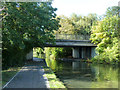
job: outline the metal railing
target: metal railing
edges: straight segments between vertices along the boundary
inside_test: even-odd
[[[56,34],[55,37],[55,39],[59,39],[72,40],[89,40],[90,36],[88,35],[79,35],[67,34]]]

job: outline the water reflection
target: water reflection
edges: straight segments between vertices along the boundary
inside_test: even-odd
[[[80,66],[78,62],[72,62],[72,69],[73,71],[78,70],[78,69]]]
[[[63,81],[68,88],[118,88],[118,67],[116,66],[104,65],[100,65],[88,64],[83,62],[73,61],[68,61],[52,60],[46,59],[47,64],[48,64],[56,74],[59,79]]]

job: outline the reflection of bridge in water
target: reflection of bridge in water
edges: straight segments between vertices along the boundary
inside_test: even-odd
[[[95,50],[96,45],[92,44],[90,40],[89,41],[90,36],[88,35],[78,35],[64,34],[59,34],[55,35],[55,40],[56,38],[55,44],[51,43],[46,43],[45,47],[72,47],[72,57],[75,58],[84,58],[82,59],[86,58],[90,58],[95,56],[96,55]],[[29,57],[29,54],[28,55]]]

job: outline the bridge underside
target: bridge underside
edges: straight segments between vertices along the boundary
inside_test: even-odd
[[[80,58],[85,59],[94,57],[96,55],[95,51],[95,47],[73,47],[72,50],[72,57],[75,58]]]
[[[94,57],[96,55],[95,50],[96,45],[91,43],[91,41],[89,40],[56,40],[55,44],[46,44],[45,48],[46,47],[72,47],[72,57],[75,58],[83,58],[84,59]]]
[[[75,58],[83,58],[84,59],[94,57],[96,55],[95,50],[96,45],[91,43],[91,41],[89,40],[56,40],[55,44],[46,44],[45,48],[46,47],[72,47],[72,57]]]
[[[90,40],[56,40],[55,44],[46,43],[45,47],[71,47],[72,49],[72,57],[75,58],[83,58],[84,59],[94,57],[96,55],[95,50],[96,45],[92,44]],[[33,54],[32,52],[31,54]]]

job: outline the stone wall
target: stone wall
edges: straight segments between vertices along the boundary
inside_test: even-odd
[[[32,60],[33,58],[33,50],[32,50],[27,54],[26,59],[28,60]]]

